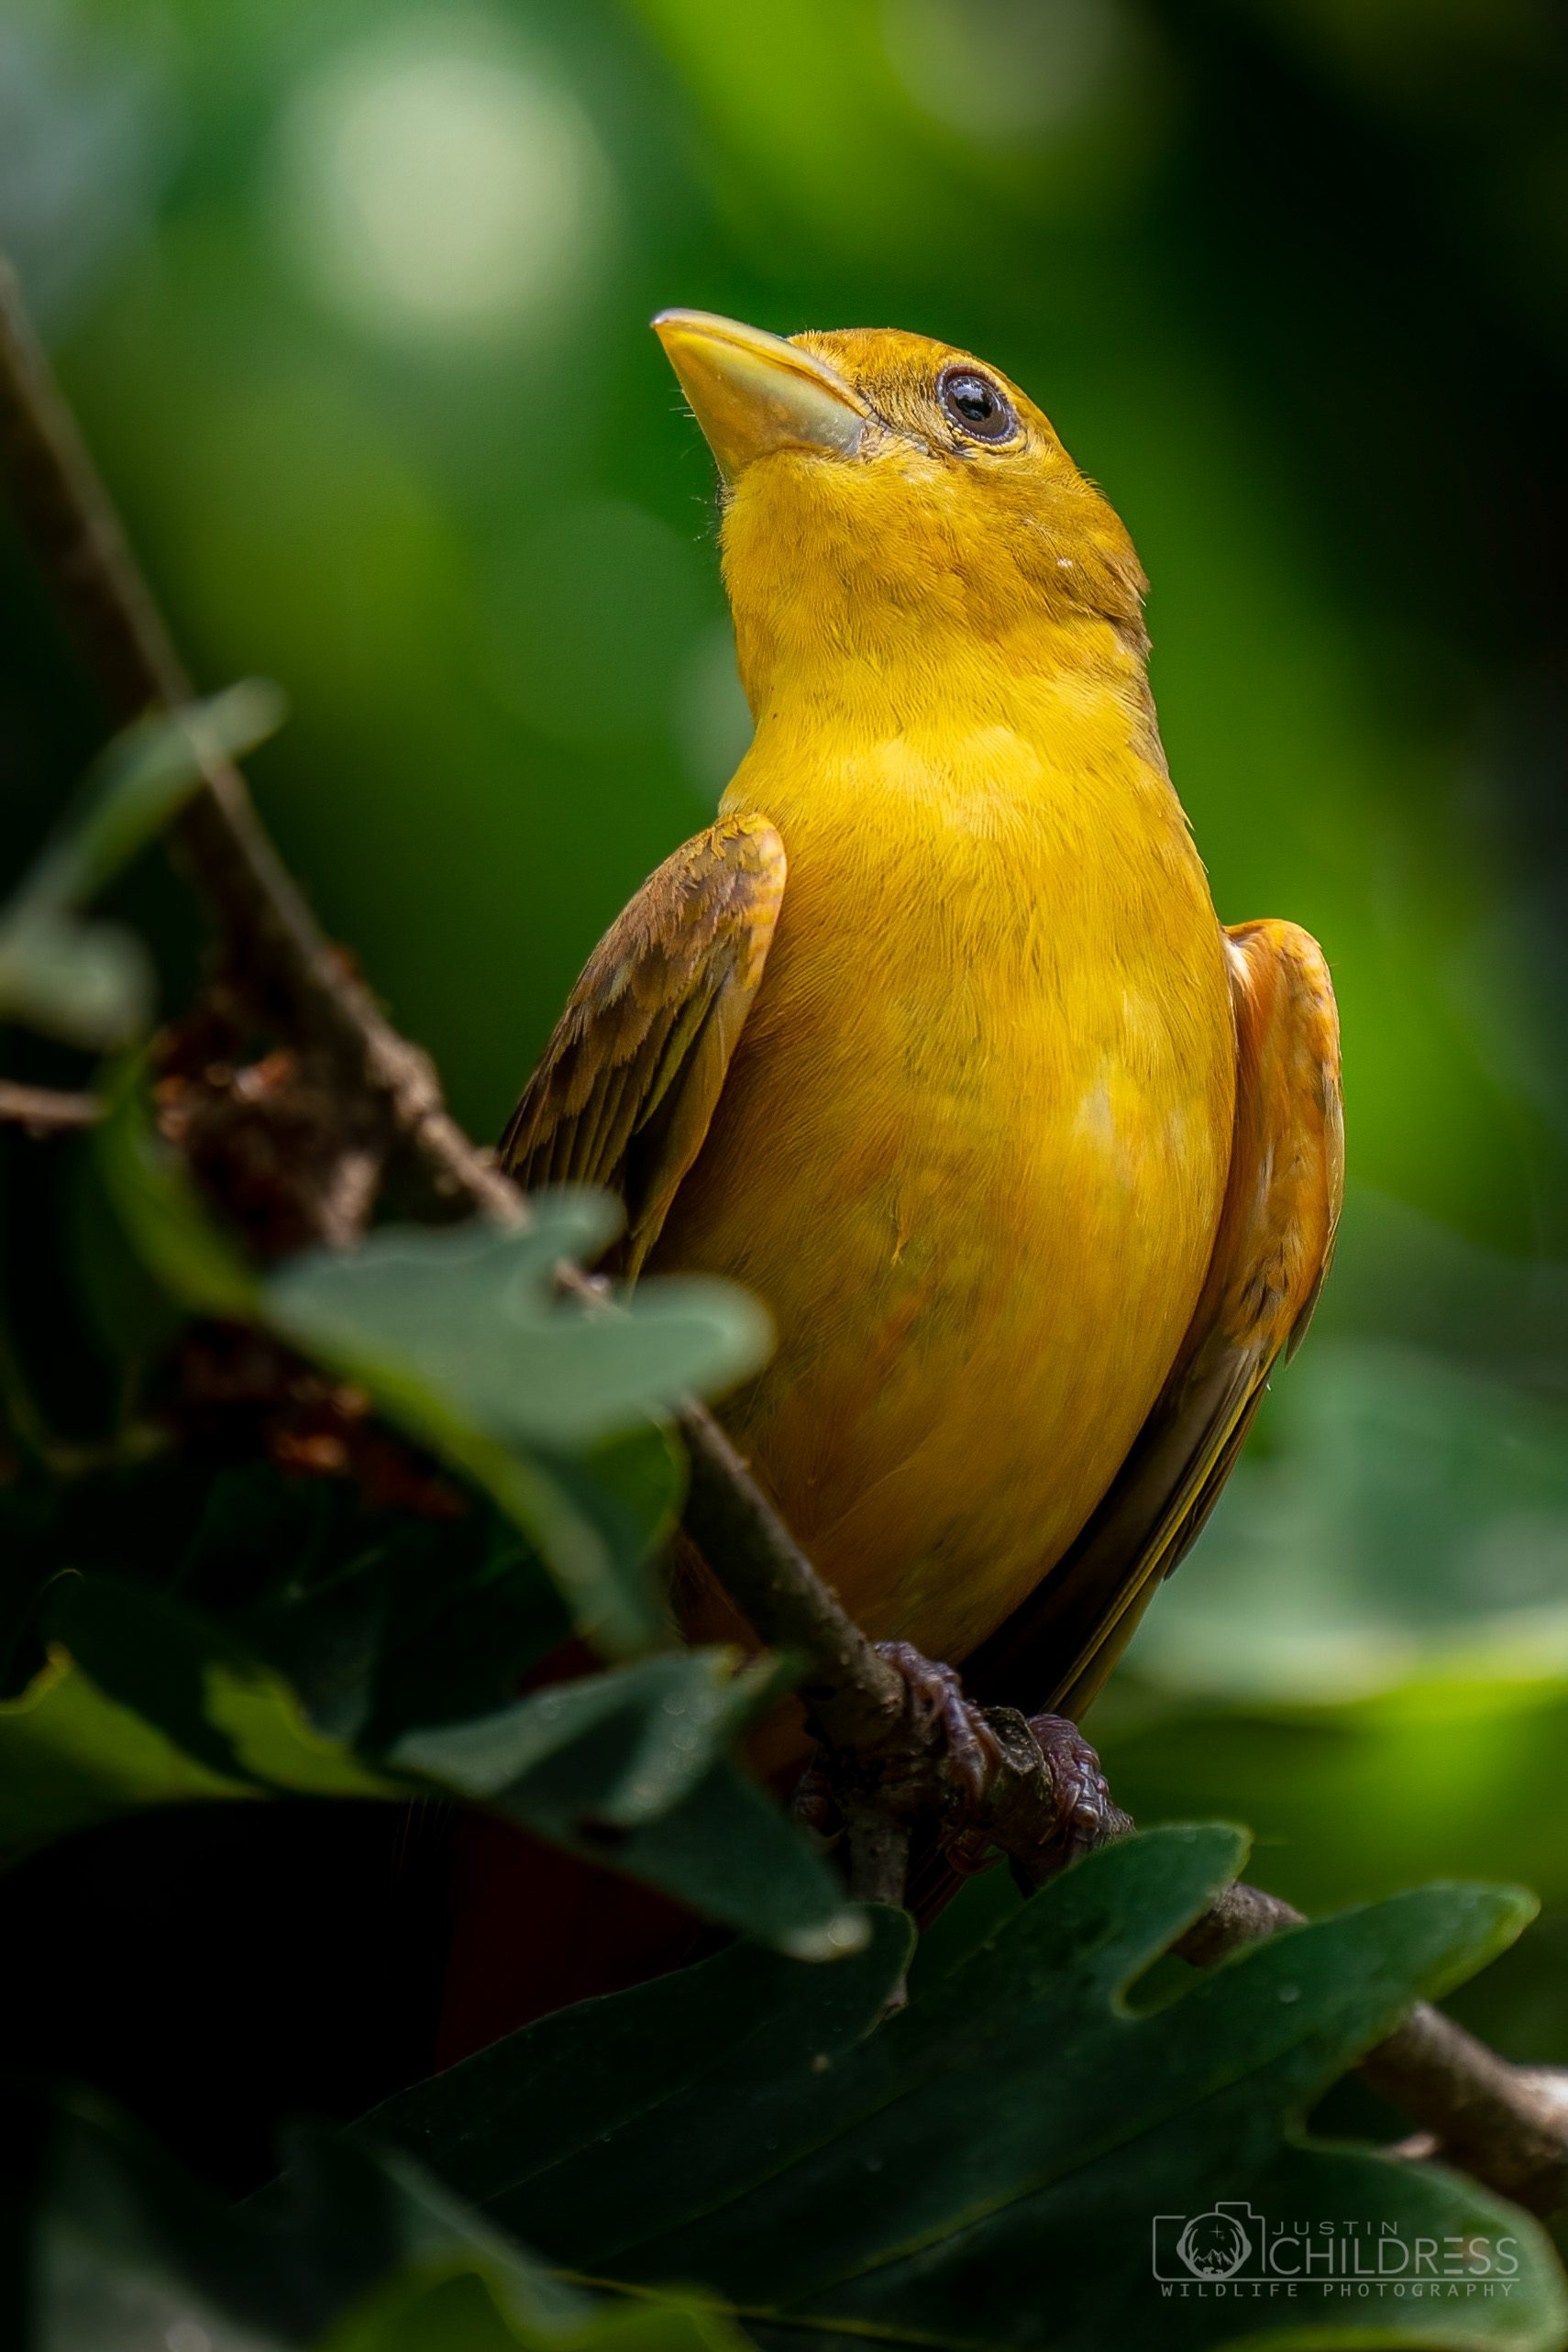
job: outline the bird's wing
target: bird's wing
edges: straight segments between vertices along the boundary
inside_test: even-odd
[[[1200,1531],[1232,1467],[1275,1362],[1301,1339],[1331,1258],[1342,1187],[1342,1135],[1337,1013],[1328,966],[1312,938],[1288,922],[1258,922],[1228,932],[1227,944],[1238,1037],[1237,1104],[1231,1162],[1219,1232],[1204,1289],[1172,1373],[1111,1487],[1078,1537],[1032,1596],[969,1661],[966,1678],[977,1697],[1038,1711],[1080,1715],[1108,1677],[1160,1579],[1175,1569]]]
[[[604,1187],[621,1194],[628,1211],[623,1268],[635,1276],[659,1231],[674,1194],[703,1142],[773,937],[785,884],[786,855],[778,832],[760,816],[726,816],[676,852],[650,878],[594,950],[505,1132],[501,1162],[527,1189],[570,1181]]]

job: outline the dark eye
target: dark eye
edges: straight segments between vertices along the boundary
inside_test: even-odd
[[[950,422],[966,436],[989,443],[1001,443],[1012,437],[1019,429],[1017,416],[1009,400],[991,379],[972,367],[961,364],[945,369],[938,381],[938,397]]]

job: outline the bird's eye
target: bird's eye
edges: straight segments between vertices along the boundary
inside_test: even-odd
[[[991,379],[971,366],[958,364],[944,370],[938,381],[938,398],[950,423],[966,437],[994,444],[1010,440],[1019,430],[1018,417],[1007,397]]]

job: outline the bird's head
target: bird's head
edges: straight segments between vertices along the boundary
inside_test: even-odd
[[[746,690],[756,712],[785,679],[823,690],[834,671],[882,678],[895,690],[921,671],[954,679],[1058,662],[1068,646],[1114,663],[1142,662],[1143,573],[1115,512],[1077,469],[1041,410],[999,370],[955,348],[912,333],[887,329],[804,333],[788,339],[706,313],[672,309],[653,323],[720,468],[724,566]]]

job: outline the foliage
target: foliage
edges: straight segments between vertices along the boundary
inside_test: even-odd
[[[1247,1815],[1264,1881],[1320,1909],[1456,1869],[1538,1885],[1549,1916],[1459,2002],[1517,2056],[1568,2059],[1562,1774],[1563,1178],[1561,922],[1561,579],[1536,548],[1562,536],[1561,74],[1545,11],[1260,11],[1005,4],[977,31],[959,0],[756,13],[696,0],[462,11],[383,24],[348,0],[242,17],[192,0],[22,0],[0,43],[0,230],[51,299],[73,386],[205,669],[273,668],[301,712],[257,778],[293,864],[442,1070],[475,1132],[493,1132],[586,946],[641,875],[708,811],[746,735],[701,508],[708,473],[635,321],[666,300],[710,301],[778,326],[895,317],[973,344],[1029,383],[1127,514],[1153,574],[1163,729],[1225,913],[1288,912],[1326,940],[1346,1010],[1354,1193],[1321,1325],[1213,1536],[1151,1618],[1150,1671],[1103,1718],[1113,1783],[1142,1818]],[[11,1073],[81,1086],[99,1049],[124,1052],[94,1144],[0,1143],[0,1805],[16,1931],[162,1823],[270,1821],[303,1852],[311,1815],[500,1815],[755,1938],[667,1982],[550,2021],[290,2159],[290,2193],[231,2211],[101,2109],[61,2115],[41,2196],[46,2352],[482,2352],[507,2345],[734,2346],[739,2334],[821,2341],[824,2313],[921,2342],[1295,2340],[1560,2343],[1562,2290],[1529,2223],[1519,2292],[1505,2302],[1331,2312],[1155,2302],[1143,2275],[1154,2199],[1322,2197],[1337,2213],[1496,2229],[1494,2203],[1448,2177],[1299,2140],[1305,2107],[1408,1993],[1475,1966],[1521,1916],[1508,1898],[1437,1888],[1315,1927],[1149,2012],[1138,1973],[1231,1858],[1211,1832],[1148,1839],[1025,1905],[993,1872],[925,1939],[906,2015],[876,2024],[905,1946],[885,1916],[863,1949],[823,1865],[734,1759],[774,1670],[670,1642],[659,1557],[680,1501],[671,1408],[744,1374],[764,1342],[749,1301],[649,1285],[632,1311],[591,1317],[552,1293],[554,1257],[593,1254],[603,1205],[562,1198],[520,1240],[386,1230],[354,1261],[251,1265],[157,1142],[134,1053],[154,1015],[191,993],[189,923],[138,845],[175,812],[204,756],[260,741],[276,708],[246,688],[117,746],[0,916],[0,1009]],[[33,855],[92,721],[5,547],[0,818],[7,873]],[[190,1408],[182,1350],[286,1342],[308,1381],[356,1402],[374,1444],[325,1472]],[[304,2015],[329,1930],[321,1883],[282,1873],[226,1920],[187,1883],[160,1964],[239,1984],[247,1928],[281,1911],[294,1941],[268,2007]],[[117,2085],[95,2032],[127,1960],[100,1906],[92,1996],[40,2062]],[[254,2017],[238,1991],[223,2037],[153,2043],[154,2064],[211,2075],[209,2126]],[[654,2304],[561,2280],[562,2264],[703,2290]],[[372,2143],[402,2129],[471,2204]],[[1441,1603],[1466,1672],[1416,1654]],[[528,1689],[554,1651],[586,1631],[565,1684]],[[1373,1186],[1490,1245],[1449,1242]]]
[[[1304,2111],[1417,1993],[1460,1980],[1518,1932],[1524,1898],[1439,1887],[1304,1931],[1145,2014],[1127,2007],[1129,1990],[1236,1865],[1233,1832],[1170,1831],[1099,1857],[1029,1905],[961,1904],[922,1958],[909,2010],[884,2016],[909,1959],[907,1923],[847,1909],[833,1874],[734,1759],[736,1741],[789,1682],[777,1663],[671,1645],[653,1567],[679,1496],[668,1408],[757,1360],[760,1319],[723,1285],[653,1280],[628,1302],[562,1296],[557,1269],[603,1248],[615,1218],[596,1196],[545,1196],[523,1232],[377,1231],[356,1252],[253,1267],[160,1143],[133,1060],[119,1068],[94,1154],[105,1197],[165,1304],[158,1346],[186,1319],[248,1327],[365,1395],[396,1444],[413,1444],[400,1507],[308,1485],[258,1461],[215,1472],[182,1423],[178,1381],[142,1444],[66,1474],[46,1444],[9,1486],[14,1695],[0,1705],[0,1838],[20,1854],[167,1807],[295,1801],[480,1805],[567,1852],[650,1885],[751,1940],[644,1989],[562,2013],[392,2100],[346,2144],[321,2142],[253,2214],[229,2219],[103,2117],[65,2114],[55,2127],[39,2230],[42,2346],[156,2342],[182,2320],[218,2346],[416,2347],[446,2344],[723,2345],[740,2319],[767,2341],[888,2334],[953,2345],[1034,2342],[1048,2280],[1053,2341],[1092,2344],[1107,2325],[1174,2346],[1209,2340],[1205,2308],[1160,2301],[1128,2252],[1154,2215],[1233,2199],[1518,2248],[1510,2294],[1464,2340],[1551,2345],[1565,2316],[1554,2260],[1530,2223],[1462,2183],[1297,2139]],[[609,1659],[602,1670],[516,1688],[575,1629]],[[1457,2342],[1444,2312],[1423,2302],[1379,2314],[1405,2340]],[[401,2141],[489,2218],[482,2222],[374,2149]],[[636,2289],[632,2302],[584,2302],[571,2273]],[[1353,2322],[1328,2308],[1309,2323],[1327,2342]],[[100,840],[117,806],[113,790],[89,803]],[[113,769],[135,803],[145,769]]]
[[[729,2352],[741,2339],[678,2295],[637,2307],[588,2296],[555,2280],[510,2239],[489,2227],[394,2154],[377,2156],[318,2136],[298,2135],[285,2190],[259,2209],[226,2211],[121,2125],[92,2110],[65,2110],[53,2124],[43,2164],[36,2295],[38,2352],[159,2352],[197,2340],[215,2352]]]
[[[766,1319],[729,1285],[667,1276],[620,1302],[617,1313],[596,1315],[554,1295],[555,1271],[563,1261],[593,1260],[618,1232],[622,1214],[613,1200],[580,1192],[541,1197],[527,1232],[380,1232],[349,1258],[324,1253],[294,1262],[266,1285],[261,1309],[273,1327],[323,1362],[361,1381],[388,1416],[464,1467],[540,1545],[584,1634],[613,1653],[635,1652],[658,1639],[659,1619],[640,1567],[654,1537],[668,1529],[676,1496],[668,1453],[655,1440],[638,1454],[601,1454],[591,1476],[573,1470],[571,1453],[623,1434],[652,1408],[675,1403],[688,1390],[725,1385],[761,1362],[767,1345]]]
[[[1380,2037],[1417,1989],[1441,1992],[1516,1934],[1533,1906],[1507,1892],[1434,1887],[1275,1939],[1149,2013],[1126,2008],[1137,1979],[1236,1870],[1244,1840],[1213,1828],[1156,1832],[1089,1858],[921,1987],[904,2012],[878,2024],[909,1954],[907,1923],[887,1913],[862,1958],[806,1978],[744,1948],[677,1977],[543,2022],[378,2111],[366,2130],[398,2137],[453,2186],[576,2272],[656,2287],[701,2279],[767,2344],[916,2340],[932,2345],[1200,2345],[1215,2340],[1213,2305],[1160,2299],[1144,2269],[1153,2218],[1240,2200],[1268,2214],[1328,2216],[1372,2233],[1395,2219],[1405,2238],[1508,2239],[1519,2257],[1518,2301],[1452,2313],[1381,2298],[1371,2324],[1364,2305],[1308,2291],[1288,2311],[1247,2309],[1242,2324],[1299,2342],[1558,2343],[1568,2308],[1546,2240],[1506,2206],[1442,2173],[1398,2173],[1381,2157],[1300,2140],[1304,2111],[1355,2053]]]
[[[19,1020],[83,1047],[124,1044],[145,1025],[152,1003],[152,966],[142,943],[121,928],[79,921],[81,911],[164,826],[198,788],[210,762],[250,750],[268,738],[282,722],[282,701],[276,690],[251,680],[176,715],[150,718],[115,742],[84,782],[75,806],[61,822],[24,882],[0,911],[0,1020]]]

